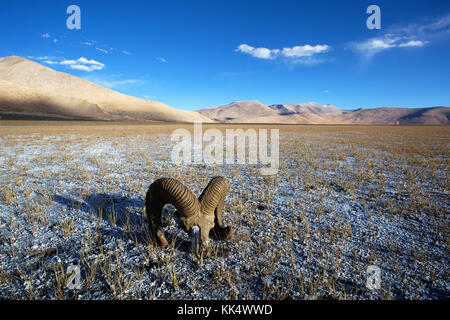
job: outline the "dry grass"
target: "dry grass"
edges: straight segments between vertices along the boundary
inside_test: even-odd
[[[213,290],[216,298],[262,299],[373,298],[435,298],[448,283],[446,268],[450,246],[447,221],[449,184],[448,173],[450,126],[280,126],[280,172],[273,176],[260,176],[258,166],[176,166],[170,162],[168,136],[176,128],[193,126],[176,124],[146,124],[23,122],[0,121],[1,156],[0,172],[4,172],[0,186],[0,210],[11,219],[0,222],[3,247],[0,265],[0,295],[11,298],[111,298],[203,298]],[[227,175],[231,187],[224,207],[226,224],[232,224],[236,234],[230,242],[213,242],[209,251],[195,255],[183,249],[183,240],[187,239],[170,218],[173,209],[164,217],[172,246],[165,250],[155,247],[148,237],[143,202],[147,186],[159,176],[170,176],[181,180],[198,195],[212,175]],[[65,288],[65,267],[76,256],[83,271],[83,291],[74,294]],[[381,266],[387,280],[379,292],[371,292],[365,288],[365,270],[370,263]],[[26,248],[21,239],[29,232],[39,240],[49,233],[55,238],[42,248]],[[270,125],[225,125],[207,124],[203,128],[217,127],[222,130],[229,128],[275,128]],[[84,213],[92,224],[86,223]]]

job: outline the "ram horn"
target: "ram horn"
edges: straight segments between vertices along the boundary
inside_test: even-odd
[[[152,183],[147,191],[146,200],[146,209],[149,225],[150,232],[160,246],[166,247],[169,245],[165,237],[162,227],[161,215],[163,207],[167,204],[173,204],[177,210],[176,214],[179,220],[180,227],[189,233],[196,250],[199,243],[204,247],[207,247],[209,243],[209,235],[210,231],[214,226],[214,211],[210,212],[209,211],[203,212],[199,201],[192,192],[179,181],[171,178],[161,178]]]
[[[179,181],[171,178],[162,178],[153,182],[148,189],[146,196],[146,212],[148,220],[150,232],[160,246],[167,247],[169,246],[163,230],[161,217],[163,207],[167,204],[172,204],[177,210],[181,226],[189,233],[193,225],[195,225],[199,217],[201,208],[198,200],[192,192]]]
[[[223,176],[218,176],[212,178],[201,194],[198,199],[200,203],[201,209],[203,213],[214,217],[214,227],[211,231],[214,238],[218,240],[225,240],[230,239],[232,235],[232,231],[231,226],[224,227],[222,220],[222,211],[224,203],[228,188],[227,180]]]

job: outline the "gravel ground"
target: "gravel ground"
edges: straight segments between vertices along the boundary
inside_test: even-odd
[[[430,153],[397,153],[381,148],[368,137],[366,145],[358,141],[365,133],[346,131],[326,137],[316,132],[303,133],[285,132],[280,135],[280,170],[275,176],[261,176],[258,165],[174,165],[170,159],[172,143],[168,134],[119,136],[47,135],[0,135],[0,298],[37,299],[384,299],[448,299],[450,292],[448,267],[449,253],[448,135],[444,136],[444,147],[428,145]],[[209,250],[199,255],[191,252],[188,235],[178,228],[172,205],[166,206],[163,214],[166,235],[173,246],[167,249],[158,248],[149,240],[145,212],[145,194],[150,183],[160,177],[167,176],[178,178],[198,196],[211,177],[217,175],[228,177],[229,189],[224,208],[225,225],[233,225],[234,235],[230,241],[217,242],[212,240]],[[73,263],[81,269],[81,290],[71,290],[66,287],[67,269]],[[381,269],[381,288],[371,290],[366,287],[367,269],[371,264]],[[399,137],[386,132],[384,138],[403,143]]]

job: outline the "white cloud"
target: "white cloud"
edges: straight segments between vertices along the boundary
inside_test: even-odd
[[[83,57],[78,58],[80,59],[74,60],[64,60],[60,62],[59,63],[59,64],[64,65],[68,65],[72,69],[80,70],[89,72],[97,70],[102,70],[105,66],[104,64],[95,60],[89,60]]]
[[[406,26],[398,26],[390,28],[389,32],[379,37],[372,38],[362,41],[350,43],[350,46],[353,50],[363,55],[366,59],[370,59],[375,55],[381,52],[397,48],[418,48],[423,47],[429,43],[444,40],[450,38],[450,14],[447,14],[431,21],[411,24]]]
[[[62,65],[72,65],[78,63],[74,60],[64,60],[59,63]]]
[[[46,33],[42,33],[44,34],[41,34],[41,37],[45,39],[47,39],[51,37],[50,34]]]
[[[164,58],[160,57],[158,58],[156,59],[162,62],[165,63],[168,61]]]
[[[79,42],[84,45],[91,46],[95,44],[95,41],[87,41],[83,42]]]
[[[266,48],[260,47],[262,48],[255,48],[246,44],[242,44],[238,46],[238,48],[234,51],[245,53],[257,58],[264,59],[274,59],[276,56],[280,51],[279,49],[273,49],[273,50]]]
[[[430,42],[429,41],[415,40],[409,40],[409,37],[404,36],[395,34],[387,34],[381,37],[373,38],[360,42],[355,42],[351,44],[351,48],[356,51],[363,55],[366,59],[370,59],[375,55],[381,52],[392,49],[396,48],[415,47],[421,47]]]
[[[384,50],[396,47],[396,46],[395,42],[399,39],[378,39],[374,38],[376,39],[370,39],[366,42],[363,43],[359,45],[360,50]]]
[[[55,38],[53,40],[54,43],[57,43],[59,40]]]
[[[102,70],[106,65],[98,61],[91,59],[91,60],[84,58],[86,57],[81,57],[76,60],[72,59],[64,59],[64,60],[53,57],[43,56],[36,57],[32,56],[28,56],[28,58],[41,61],[46,64],[51,65],[60,65],[67,66],[72,69],[85,71],[89,72],[97,70]]]
[[[131,53],[125,50],[123,50],[122,53],[127,55],[131,55]]]
[[[249,45],[245,44],[241,44],[235,51],[245,53],[250,55],[256,58],[272,60],[278,58],[285,58],[286,62],[293,64],[315,65],[321,63],[325,61],[324,59],[319,59],[313,56],[317,54],[324,53],[330,50],[332,48],[328,45],[317,45],[313,46],[308,44],[302,46],[286,47],[282,49],[255,48]]]
[[[95,65],[103,67],[106,66],[102,63],[94,60],[89,60],[83,57],[80,57],[77,61],[78,63],[91,65]]]
[[[77,64],[73,64],[69,66],[71,67],[69,68],[74,69],[90,72],[95,70],[99,70],[103,69],[103,67],[94,65],[87,65]]]
[[[411,40],[411,41],[404,43],[399,44],[399,47],[421,47],[425,45],[425,44],[429,42],[427,41]]]
[[[350,45],[353,50],[358,52],[367,58],[370,58],[376,54],[381,52],[387,50],[397,47],[397,43],[400,39],[400,38],[391,34],[387,34],[382,37],[375,38],[371,38],[361,42],[355,42]]]
[[[96,48],[96,50],[100,51],[106,54],[110,53],[107,51],[109,50],[107,50],[100,48]]]
[[[285,57],[307,57],[320,53],[328,51],[331,47],[327,45],[318,45],[312,46],[308,44],[307,45],[301,46],[295,46],[291,48],[283,48],[282,53]]]

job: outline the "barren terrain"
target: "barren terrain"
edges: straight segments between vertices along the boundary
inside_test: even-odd
[[[0,298],[39,299],[379,299],[448,299],[450,294],[449,267],[449,156],[450,126],[277,126],[280,130],[280,171],[274,176],[261,176],[257,165],[174,165],[169,157],[172,146],[170,134],[180,124],[126,124],[87,122],[54,122],[0,121]],[[174,208],[166,205],[163,221],[171,246],[168,250],[156,247],[148,236],[144,204],[147,187],[157,178],[165,176],[179,179],[198,196],[211,177],[216,175],[228,177],[229,189],[224,208],[225,225],[232,225],[235,233],[230,241],[217,242],[212,240],[209,251],[197,256],[190,251],[188,235],[178,228],[173,216]],[[66,288],[67,266],[75,262],[81,267],[82,289],[76,292]],[[368,265],[380,266],[382,274],[381,290],[371,290],[365,287]],[[204,126],[224,129],[227,125],[211,124]],[[238,128],[272,128],[276,126],[248,126]]]

